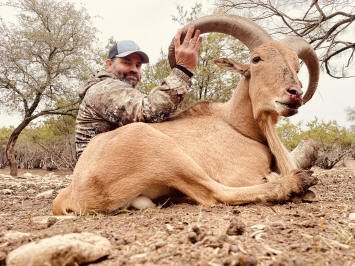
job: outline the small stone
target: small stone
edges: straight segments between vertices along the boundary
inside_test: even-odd
[[[192,244],[195,244],[197,241],[197,234],[194,232],[189,232],[188,234],[188,238]]]
[[[45,191],[36,195],[36,198],[49,198],[53,195],[54,191],[52,188],[51,190]]]
[[[154,258],[154,261],[157,262],[162,259],[169,257],[171,255],[168,253],[164,253]]]
[[[355,213],[350,213],[349,216],[349,220],[354,221],[355,221]]]
[[[274,222],[270,225],[273,227],[281,227],[284,225],[282,223],[278,222]]]
[[[258,230],[263,230],[265,227],[265,225],[261,224],[256,224],[250,227],[253,229]]]
[[[311,220],[307,221],[308,220],[304,221],[298,224],[302,227],[307,228],[314,228],[318,226],[318,223],[315,221]]]
[[[168,243],[164,241],[160,241],[162,242],[157,242],[155,245],[155,249],[158,249],[166,245]]]
[[[238,209],[233,209],[232,212],[234,215],[237,215],[241,213]]]
[[[236,218],[233,218],[226,232],[229,235],[242,235],[245,231],[245,224],[243,222]]]
[[[9,189],[5,189],[1,190],[2,194],[6,195],[10,195],[13,194],[13,190]]]
[[[230,252],[236,253],[240,251],[239,247],[236,245],[231,245],[230,250],[229,248],[229,253],[232,253]]]
[[[257,261],[254,257],[250,256],[247,256],[245,261],[246,263],[245,265],[251,266],[255,266],[257,265]]]
[[[33,189],[29,189],[25,192],[28,194],[32,194],[36,193],[36,190]]]
[[[172,232],[174,230],[172,226],[170,224],[166,224],[166,229],[168,232]]]
[[[48,228],[55,224],[58,220],[57,218],[53,216],[54,217],[49,217],[47,221],[47,226]]]
[[[223,264],[223,265],[228,266],[255,266],[257,265],[257,261],[254,257],[245,255],[240,253],[237,254],[239,255],[233,256],[233,257],[226,260]]]
[[[32,178],[33,176],[31,173],[27,172],[23,174],[22,177],[25,178]]]
[[[55,224],[57,221],[66,220],[73,220],[77,219],[77,216],[36,216],[31,218],[32,222],[38,224],[47,224],[47,225],[55,221]],[[51,225],[53,225],[52,223]]]
[[[223,248],[223,243],[225,243],[218,238],[219,237],[211,236],[206,236],[199,244],[200,246],[200,244],[206,247],[217,248]]]
[[[198,236],[201,232],[200,228],[196,225],[195,224],[192,228],[193,232],[195,232]]]
[[[115,238],[114,240],[116,244],[116,245],[121,246],[127,245],[128,243],[129,242],[125,239],[119,239]]]

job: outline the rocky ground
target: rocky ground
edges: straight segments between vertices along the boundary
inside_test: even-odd
[[[162,206],[154,209],[140,210],[125,210],[115,215],[90,215],[70,217],[66,219],[51,216],[51,203],[60,189],[66,187],[70,182],[70,172],[66,171],[49,172],[41,171],[30,171],[31,175],[21,171],[18,178],[10,177],[7,169],[0,170],[0,265],[17,265],[9,263],[11,252],[28,243],[37,243],[41,240],[56,236],[54,243],[58,242],[58,236],[73,233],[84,241],[92,243],[93,250],[86,251],[86,255],[91,256],[87,261],[97,260],[84,265],[270,265],[355,265],[355,170],[350,168],[340,168],[330,170],[314,169],[314,175],[318,176],[320,182],[312,188],[318,197],[312,202],[289,202],[282,204],[265,204],[238,206],[229,206],[221,204],[208,207],[182,203]],[[99,244],[90,240],[86,232],[90,232],[105,240],[106,249],[100,249]],[[66,254],[76,250],[72,247],[67,247]],[[98,250],[104,250],[101,255],[94,256]],[[43,245],[48,249],[52,247],[49,243]],[[27,261],[24,265],[38,265]],[[72,238],[68,243],[77,243]]]

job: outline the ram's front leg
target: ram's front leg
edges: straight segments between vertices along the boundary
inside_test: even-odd
[[[270,114],[263,114],[260,119],[259,124],[267,140],[270,149],[276,160],[277,166],[282,176],[286,176],[297,169],[296,163],[289,152],[284,146],[281,141],[277,133],[275,126],[277,119],[274,115]]]
[[[282,194],[289,195],[293,193],[296,194],[301,194],[306,192],[307,188],[315,184],[317,180],[312,176],[310,171],[299,170],[298,167],[303,165],[299,162],[295,160],[291,154],[284,146],[279,138],[275,128],[275,124],[277,120],[278,116],[271,114],[263,114],[260,118],[259,125],[262,130],[263,131],[268,143],[268,145],[276,160],[277,166],[280,172],[279,179],[277,174],[273,173],[269,174],[266,178],[273,183],[275,182],[275,186],[279,182],[285,192],[280,193]],[[305,158],[300,158],[304,160],[305,162]]]
[[[223,187],[223,189],[215,190],[216,198],[220,201],[231,204],[239,204],[250,203],[265,202],[269,201],[276,202],[284,201],[290,199],[294,195],[302,195],[312,185],[316,184],[316,180],[309,171],[294,171],[287,175],[279,178],[277,174],[271,174],[267,176],[275,179],[273,181],[262,184],[251,186],[233,188],[235,187]]]

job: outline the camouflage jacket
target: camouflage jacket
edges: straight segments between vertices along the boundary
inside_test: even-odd
[[[178,69],[174,68],[168,77],[163,81],[162,85],[155,88],[147,96],[135,89],[129,84],[118,79],[114,74],[103,71],[93,76],[82,89],[79,94],[82,99],[76,121],[75,138],[77,157],[79,157],[91,139],[98,134],[109,131],[121,126],[134,122],[159,122],[169,117],[169,115],[175,111],[187,92],[191,84],[190,78],[185,73]]]

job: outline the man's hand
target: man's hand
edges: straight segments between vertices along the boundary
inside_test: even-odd
[[[198,36],[200,36],[200,30],[196,30],[193,38],[191,38],[194,31],[194,27],[190,25],[187,32],[182,45],[180,42],[181,35],[182,33],[182,29],[178,30],[177,34],[176,34],[174,39],[176,64],[180,65],[186,68],[192,72],[197,65],[198,61],[198,50],[202,42],[202,38]]]

